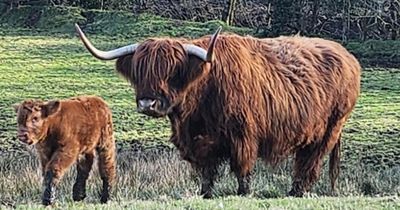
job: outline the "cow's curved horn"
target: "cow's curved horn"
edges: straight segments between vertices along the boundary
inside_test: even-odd
[[[210,39],[210,41],[209,46],[207,51],[204,49],[195,45],[191,44],[186,44],[183,46],[185,50],[186,50],[188,54],[197,56],[197,57],[206,62],[212,62],[213,58],[213,54],[216,42],[220,32],[222,29],[222,27],[219,27]]]
[[[118,48],[113,50],[107,51],[102,51],[95,48],[87,38],[80,28],[78,24],[75,24],[75,27],[78,34],[83,43],[90,53],[95,57],[102,60],[110,60],[129,54],[134,53],[139,44],[134,44]]]

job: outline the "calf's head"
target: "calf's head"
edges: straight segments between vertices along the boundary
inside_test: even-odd
[[[60,106],[60,101],[52,101],[46,102],[30,100],[26,100],[19,104],[14,105],[13,107],[17,115],[17,125],[18,127],[17,132],[17,136],[20,141],[29,145],[35,144],[42,140],[46,132],[48,125],[48,118],[59,110]]]
[[[101,51],[95,48],[80,29],[78,25],[75,25],[77,32],[86,47],[93,56],[102,60],[108,60],[117,59],[116,66],[117,71],[130,81],[136,93],[136,102],[138,111],[152,117],[162,117],[170,113],[175,106],[180,103],[189,88],[202,78],[209,72],[213,58],[213,54],[216,41],[221,29],[220,27],[210,38],[207,50],[195,45],[186,43],[185,41],[177,39],[149,39],[139,44],[133,44],[109,51]]]

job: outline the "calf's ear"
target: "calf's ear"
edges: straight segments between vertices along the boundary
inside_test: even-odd
[[[60,101],[56,100],[52,101],[50,101],[42,105],[41,109],[42,111],[42,115],[43,117],[47,117],[59,111],[60,107]]]
[[[13,104],[12,107],[14,109],[15,113],[17,113],[19,109],[20,105],[21,104]]]

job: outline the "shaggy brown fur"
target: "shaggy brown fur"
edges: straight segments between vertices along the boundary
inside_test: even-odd
[[[193,44],[207,49],[210,37],[203,37],[195,40],[173,39],[149,39],[140,44],[135,53],[118,58],[116,70],[133,83],[138,100],[151,98],[157,101],[151,111],[144,114],[156,117],[168,115],[172,124],[173,135],[170,140],[176,145],[184,159],[189,161],[202,175],[202,194],[209,198],[218,167],[224,160],[228,160],[237,177],[239,184],[238,194],[247,194],[249,190],[251,172],[258,156],[262,158],[266,163],[275,164],[290,155],[295,154],[294,175],[292,189],[288,195],[301,196],[311,188],[312,184],[318,179],[324,155],[332,151],[330,169],[331,185],[334,190],[339,168],[339,145],[342,129],[356,103],[360,88],[360,77],[361,69],[359,63],[347,50],[337,43],[319,38],[287,37],[260,39],[235,35],[220,35],[214,50],[214,59],[210,64],[184,52],[183,44]]]
[[[42,168],[42,172],[44,179],[44,190],[42,201],[43,205],[49,205],[53,203],[55,198],[55,190],[63,175],[70,166],[77,161],[77,174],[76,181],[73,187],[73,200],[78,201],[83,200],[86,195],[86,182],[93,164],[95,153],[97,150],[100,174],[103,181],[103,190],[101,196],[101,202],[106,202],[109,198],[109,192],[114,182],[116,175],[115,142],[113,136],[113,128],[111,112],[106,103],[100,97],[85,96],[63,100],[57,100],[46,102],[30,100],[23,101],[21,104],[14,106],[17,113],[18,131],[18,137],[20,141],[35,146],[39,156]]]

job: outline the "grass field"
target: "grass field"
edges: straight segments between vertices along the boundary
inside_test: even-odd
[[[284,198],[291,182],[290,171],[291,167],[290,160],[275,168],[271,168],[258,164],[255,171],[252,194],[247,198],[232,196],[237,186],[227,167],[222,169],[221,176],[214,193],[218,197],[213,200],[203,200],[198,197],[198,180],[187,164],[181,161],[169,142],[170,128],[167,119],[153,119],[137,113],[134,92],[127,82],[113,71],[114,62],[105,62],[99,61],[90,56],[76,37],[71,34],[59,33],[55,34],[8,28],[0,30],[0,184],[0,208],[7,207],[20,209],[31,208],[40,208],[41,176],[37,168],[38,164],[31,148],[27,148],[16,140],[16,120],[11,105],[27,98],[51,99],[72,97],[78,95],[97,95],[103,97],[109,104],[112,110],[115,127],[115,137],[119,148],[118,163],[119,179],[114,201],[107,205],[98,204],[97,194],[99,183],[96,169],[92,174],[88,187],[88,197],[83,203],[71,203],[71,192],[75,169],[71,170],[65,178],[58,192],[58,202],[56,207],[62,209],[68,208],[85,209],[89,208],[190,209],[339,209],[399,209],[400,179],[400,68],[364,68],[362,76],[362,93],[355,110],[344,131],[342,154],[342,172],[339,185],[340,197],[325,197],[329,192],[326,171],[307,199]],[[127,44],[145,38],[140,34],[128,36],[100,36],[88,35],[99,48],[106,49]],[[175,28],[156,27],[158,32],[146,35],[177,35],[167,30],[175,31]],[[193,29],[196,37],[210,32]],[[184,26],[183,31],[190,31],[193,25]]]

